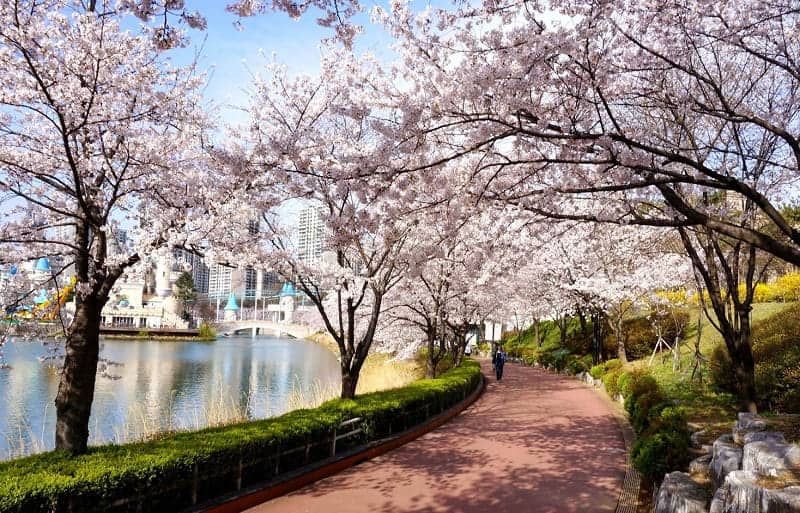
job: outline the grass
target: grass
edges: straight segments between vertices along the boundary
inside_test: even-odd
[[[704,317],[700,344],[701,352],[706,359],[702,369],[702,382],[691,378],[691,371],[693,363],[698,311],[694,311],[690,319],[689,328],[680,345],[680,367],[678,371],[673,371],[672,354],[665,354],[663,358],[657,355],[649,370],[667,395],[686,409],[689,422],[704,426],[710,431],[720,429],[726,432],[730,431],[730,423],[738,411],[736,399],[732,394],[718,391],[710,382],[707,364],[714,348],[723,341],[721,336],[713,327],[708,320]],[[790,307],[794,303],[761,303],[753,305],[752,320],[754,325]],[[649,357],[633,362],[634,367],[647,367]]]

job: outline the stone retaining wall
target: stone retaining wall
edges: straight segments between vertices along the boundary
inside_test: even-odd
[[[654,509],[655,513],[800,513],[800,446],[787,443],[782,433],[767,431],[767,423],[755,414],[741,412],[731,434],[721,436],[710,445],[701,446],[699,435],[692,438],[698,449],[706,450],[707,454],[696,459],[690,465],[689,473],[673,472],[666,475],[658,491]],[[713,493],[708,493],[710,481]]]

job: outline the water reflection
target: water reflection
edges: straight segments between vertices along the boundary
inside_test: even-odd
[[[321,389],[338,390],[339,378],[338,362],[331,352],[311,342],[262,336],[224,338],[212,343],[190,342],[106,341],[100,356],[125,365],[109,368],[119,379],[98,379],[90,426],[90,444],[131,440],[159,431],[194,428],[241,419],[265,418],[285,413],[300,395],[310,398]],[[11,340],[4,348],[6,359],[13,369],[0,371],[0,423],[0,459],[52,449],[55,419],[53,402],[58,388],[57,368],[39,363],[37,357],[46,352],[40,343]]]

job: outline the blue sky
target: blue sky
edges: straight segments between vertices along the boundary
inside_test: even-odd
[[[202,0],[195,5],[207,16],[208,26],[206,31],[189,30],[192,43],[188,48],[173,52],[172,58],[176,64],[188,62],[199,49],[201,69],[209,69],[209,80],[205,91],[206,97],[221,105],[243,105],[246,101],[245,90],[250,82],[250,74],[259,72],[271,55],[275,53],[277,61],[286,65],[292,74],[303,73],[315,74],[319,68],[321,39],[332,36],[333,31],[317,24],[318,11],[310,11],[297,21],[281,12],[270,12],[266,14],[242,19],[244,30],[240,31],[235,28],[234,24],[238,18],[224,11],[223,2],[216,0]],[[380,27],[369,24],[369,12],[358,14],[356,21],[364,26],[365,33],[359,36],[356,42],[356,51],[361,52],[368,51],[382,58],[389,58],[391,39]],[[229,109],[223,112],[223,120],[234,122],[239,116]],[[375,2],[364,3],[366,11],[374,6]],[[419,2],[419,9],[424,8],[428,3]],[[212,7],[205,4],[218,4]]]

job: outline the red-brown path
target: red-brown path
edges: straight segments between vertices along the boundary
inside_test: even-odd
[[[624,477],[625,453],[623,437],[606,401],[576,380],[509,363],[502,381],[496,382],[489,363],[483,362],[489,384],[483,396],[460,415],[441,427],[400,448],[294,492],[250,509],[250,513],[434,513],[443,512],[466,513],[593,513],[614,512]]]

